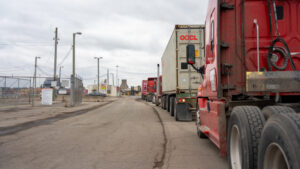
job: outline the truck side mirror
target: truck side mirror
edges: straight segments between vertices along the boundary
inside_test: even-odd
[[[187,57],[187,63],[189,64],[193,64],[191,65],[195,64],[195,46],[191,44],[190,44],[186,46],[188,47],[186,49]]]

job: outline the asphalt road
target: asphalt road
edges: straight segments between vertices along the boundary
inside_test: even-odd
[[[94,110],[81,114],[76,115],[49,123],[41,124],[13,134],[0,137],[0,168],[3,169],[98,169],[150,169],[154,168],[177,169],[226,169],[227,165],[226,160],[219,157],[217,148],[208,140],[200,140],[196,134],[195,129],[194,122],[176,122],[168,115],[166,111],[156,107],[153,105],[132,97],[123,97],[123,98]]]

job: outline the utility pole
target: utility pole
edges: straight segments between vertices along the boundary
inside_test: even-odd
[[[58,36],[58,29],[56,26],[55,30],[55,34],[54,41],[55,41],[54,44],[54,68],[53,81],[56,81],[56,75],[57,59],[57,52]],[[53,87],[53,102],[55,99],[55,87]]]
[[[96,60],[97,58],[97,71],[98,69],[97,74],[98,72],[97,77],[97,83],[98,81],[97,85],[98,83],[97,88],[97,92],[100,93],[100,76],[99,78],[100,72],[100,67],[99,69],[100,63],[100,59],[103,59],[103,57],[95,57]]]
[[[36,71],[37,67],[37,59],[39,59],[41,58],[36,56],[35,59],[34,73],[33,86],[33,95],[32,106],[34,106],[35,93],[36,85],[36,75],[37,69]]]
[[[57,51],[58,37],[58,28],[55,28],[55,33],[54,42],[55,40],[54,47],[54,72],[53,79],[55,82],[56,78],[56,74],[57,60]]]

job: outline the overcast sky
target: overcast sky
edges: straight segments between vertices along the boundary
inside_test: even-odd
[[[55,27],[58,27],[59,44],[58,45],[58,66],[65,66],[62,70],[63,77],[69,77],[72,70],[72,53],[68,52],[71,48],[72,42],[72,33],[80,31],[82,35],[76,37],[76,73],[80,75],[84,80],[84,85],[93,84],[96,78],[97,68],[97,63],[94,57],[103,57],[100,64],[100,68],[101,79],[104,80],[108,68],[111,73],[116,73],[116,65],[119,65],[119,79],[128,79],[128,85],[140,85],[142,80],[150,76],[156,76],[156,64],[160,63],[161,57],[170,37],[175,24],[203,24],[205,21],[206,10],[208,0],[10,0],[8,1],[0,1],[0,23],[1,27],[0,32],[0,75],[15,75],[32,76],[34,67],[34,57],[40,55],[38,75],[43,76],[53,76],[54,41],[53,40]],[[61,61],[67,56],[64,62]]]

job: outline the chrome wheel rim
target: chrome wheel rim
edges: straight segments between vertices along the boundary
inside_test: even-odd
[[[239,129],[237,125],[233,125],[231,129],[230,144],[230,153],[231,165],[233,169],[242,169],[241,164],[242,164],[241,161],[241,144],[240,133]]]
[[[276,143],[271,143],[267,148],[265,153],[264,160],[263,165],[264,163],[264,169],[290,169],[290,168],[286,155],[281,147],[281,146]]]

